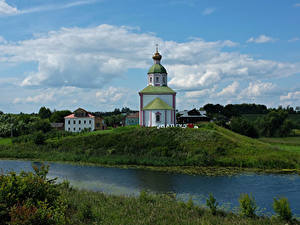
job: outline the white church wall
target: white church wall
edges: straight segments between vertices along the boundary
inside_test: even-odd
[[[175,123],[171,121],[172,119],[172,110],[145,110],[145,126],[150,127],[150,126],[154,126],[169,125],[173,124]],[[160,121],[156,121],[156,114],[159,113],[160,113]]]

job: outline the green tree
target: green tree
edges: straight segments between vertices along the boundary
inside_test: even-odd
[[[50,118],[51,123],[52,122],[59,123],[63,123],[64,121],[64,117],[69,115],[73,113],[72,112],[68,110],[63,110],[61,111],[54,111]]]
[[[45,107],[44,105],[43,107],[41,107],[38,113],[39,117],[42,119],[47,119],[51,117],[51,113],[52,114],[50,109]]]
[[[272,111],[265,116],[261,117],[256,122],[259,133],[261,136],[272,137],[279,136],[277,137],[283,136],[287,136],[291,133],[293,126],[292,122],[287,119],[288,115],[289,114],[285,111],[282,110],[278,111]]]
[[[230,124],[230,129],[233,131],[238,133],[249,137],[256,138],[258,137],[258,133],[254,125],[250,122],[240,117],[235,117],[231,119]]]

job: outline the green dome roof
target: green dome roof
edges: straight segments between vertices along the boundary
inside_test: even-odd
[[[149,69],[148,74],[157,73],[163,73],[167,74],[167,72],[165,68],[160,64],[155,64]]]

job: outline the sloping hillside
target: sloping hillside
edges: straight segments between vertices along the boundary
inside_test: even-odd
[[[227,166],[268,169],[277,169],[286,168],[291,169],[300,167],[300,154],[296,152],[286,151],[255,139],[248,138],[212,124],[204,124],[198,129],[168,128],[162,129],[150,128],[130,127],[120,128],[109,131],[103,131],[84,134],[56,139],[47,140],[45,145],[36,145],[32,143],[24,143],[9,145],[1,145],[0,157],[4,158],[24,158],[59,161],[87,162],[91,163],[119,165],[123,164],[155,166],[218,166],[229,167]]]

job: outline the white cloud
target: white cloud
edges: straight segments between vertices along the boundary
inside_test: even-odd
[[[229,40],[210,42],[199,39],[194,39],[181,43],[167,40],[163,40],[152,33],[142,33],[138,30],[129,27],[105,25],[95,27],[83,28],[64,28],[44,34],[35,35],[32,39],[16,42],[0,43],[0,62],[3,66],[8,63],[15,65],[36,62],[38,66],[35,71],[31,71],[22,82],[22,90],[27,90],[32,86],[41,91],[45,89],[56,92],[46,100],[56,105],[73,107],[77,99],[77,104],[93,100],[90,104],[96,106],[103,105],[111,107],[120,107],[127,102],[135,107],[138,103],[137,89],[130,94],[134,98],[128,99],[127,90],[111,88],[113,82],[121,86],[124,79],[130,80],[127,71],[134,69],[144,69],[146,78],[146,71],[152,64],[151,56],[157,42],[159,45],[159,49],[163,57],[162,63],[168,71],[169,81],[169,86],[182,93],[182,97],[188,102],[198,98],[215,102],[222,97],[221,103],[228,100],[241,99],[250,99],[271,93],[274,88],[271,79],[291,76],[300,73],[300,63],[291,63],[260,59],[256,59],[248,55],[232,50],[228,52],[224,49],[235,47],[239,45]],[[29,94],[24,97],[17,96],[13,98],[20,98],[15,102],[38,102],[44,99],[37,94]],[[58,94],[67,88],[78,91],[72,94]],[[249,86],[244,91],[239,90],[244,84],[250,82]],[[269,80],[265,83],[252,81],[257,79]],[[229,86],[224,86],[231,82]],[[132,100],[136,98],[136,102]]]
[[[242,97],[246,97],[250,98],[257,97],[272,93],[276,89],[276,85],[270,82],[264,82],[258,81],[256,82],[250,82],[248,87],[244,90],[242,91],[241,96]]]
[[[293,38],[287,41],[289,42],[293,42],[300,41],[300,38],[296,37],[294,38]]]
[[[204,9],[204,11],[202,13],[202,15],[207,16],[205,15],[209,15],[215,12],[217,10],[214,8],[208,8]]]
[[[7,44],[7,42],[5,38],[1,36],[0,37],[0,44],[3,43],[3,44]]]
[[[264,43],[274,42],[277,40],[273,38],[265,35],[260,35],[260,36],[256,38],[252,37],[246,41],[249,43],[259,43],[257,44]]]
[[[224,96],[222,97],[231,96],[235,96],[239,87],[239,83],[236,81],[234,81],[234,82],[226,87],[220,92],[216,95],[219,96]]]
[[[27,9],[21,10],[19,12],[20,14],[24,14],[38,12],[47,11],[51,11],[56,10],[69,8],[78,6],[83,5],[91,4],[101,1],[99,0],[83,0],[81,1],[77,1],[60,4],[50,5],[44,5]]]
[[[280,96],[280,100],[282,101],[293,100],[299,100],[300,102],[300,91],[296,91],[294,92],[290,92],[286,95],[284,95]]]
[[[112,110],[116,107],[130,106],[132,108],[136,107],[135,106],[134,102],[138,100],[137,93],[133,91],[120,87],[114,87],[110,86],[110,87],[102,89],[88,89],[73,87],[61,87],[38,89],[33,90],[26,94],[22,97],[15,97],[11,102],[18,106],[33,105],[37,108],[44,105],[54,105],[56,109],[68,109],[73,110],[79,107],[87,108],[89,110]]]
[[[17,14],[19,12],[18,9],[8,4],[7,4],[5,0],[0,0],[0,15],[10,15]]]
[[[169,85],[178,90],[200,90],[206,87],[210,87],[216,83],[232,79],[238,80],[273,77],[285,77],[300,73],[300,63],[279,62],[268,60],[257,60],[247,55],[234,52],[223,52],[223,47],[233,47],[237,45],[231,41],[225,41],[207,42],[201,39],[194,39],[190,41],[181,43],[170,41],[164,41],[152,34],[146,33],[139,33],[135,30],[127,27],[119,27],[104,24],[96,27],[86,28],[63,28],[57,31],[52,31],[44,35],[40,35],[33,39],[12,43],[0,45],[0,61],[13,63],[26,62],[38,62],[37,72],[32,72],[22,81],[22,86],[41,86],[50,87],[69,86],[91,88],[104,87],[114,79],[125,76],[126,71],[133,68],[147,69],[152,64],[150,57],[156,43],[158,43],[163,56],[163,63],[169,71]]]
[[[96,95],[97,100],[102,103],[111,102],[117,102],[125,96],[128,92],[129,91],[125,90],[122,88],[109,87],[109,88],[105,90],[101,90],[97,91],[95,95]]]
[[[26,9],[18,9],[15,7],[8,5],[5,0],[0,0],[0,15],[16,15],[32,13],[37,12],[50,11],[64,9],[78,6],[92,4],[96,3],[103,0],[82,0],[71,2],[64,3],[52,5],[43,5]]]

